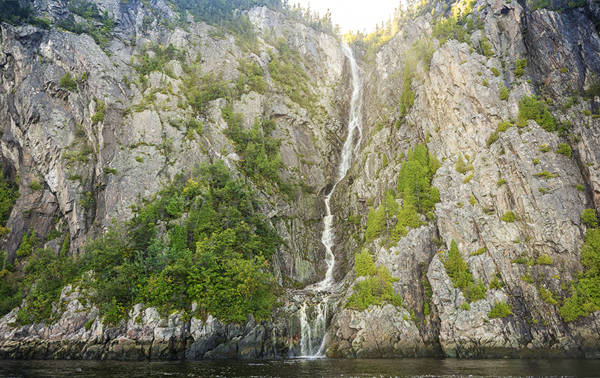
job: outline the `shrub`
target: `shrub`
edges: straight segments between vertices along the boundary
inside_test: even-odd
[[[505,302],[496,302],[488,314],[489,319],[499,318],[503,318],[505,317],[513,314],[511,306]]]
[[[513,124],[509,122],[505,121],[501,122],[500,122],[497,127],[497,132],[504,132],[508,130],[509,128],[513,126]]]
[[[556,150],[555,149],[555,153],[564,155],[568,157],[571,157],[572,153],[572,150],[569,144],[565,143],[559,143]]]
[[[499,96],[500,100],[505,101],[509,99],[509,95],[510,93],[509,88],[508,90],[504,84],[500,86],[499,92]]]
[[[471,170],[473,170],[473,166],[472,164],[467,162],[463,159],[462,155],[459,155],[455,167],[457,172],[463,174]]]
[[[471,252],[470,256],[477,256],[481,255],[486,252],[486,248],[484,247],[481,248],[475,251]]]
[[[543,255],[538,256],[535,263],[538,265],[552,265],[554,262],[552,258],[546,254],[541,254]]]
[[[481,38],[480,45],[482,53],[488,58],[493,56],[494,55],[494,51],[492,46],[488,39],[485,36]]]
[[[581,184],[577,184],[576,186],[576,190],[581,191],[579,192],[584,192],[585,190],[585,186]]]
[[[490,68],[491,71],[496,77],[500,76],[500,72],[497,68],[493,67]]]
[[[543,171],[535,174],[536,177],[542,177],[547,180],[558,177],[558,174],[552,173],[548,171]]]
[[[18,187],[15,183],[4,178],[3,169],[0,165],[0,226],[5,226],[10,216],[13,207],[15,203],[19,196]]]
[[[357,260],[355,260],[355,268],[358,276],[365,276],[366,278],[356,283],[353,292],[346,303],[346,307],[362,311],[366,309],[371,305],[381,305],[385,303],[390,303],[395,306],[402,306],[402,300],[401,296],[395,293],[393,287],[394,280],[391,276],[387,268],[383,266],[376,268],[368,251],[364,250],[357,255]],[[360,263],[358,259],[360,254]]]
[[[549,152],[551,148],[550,147],[550,146],[546,144],[542,144],[539,149],[540,151],[540,152],[544,153]]]
[[[59,87],[65,89],[69,91],[77,91],[77,84],[76,80],[73,79],[70,73],[71,72],[66,72],[64,76],[59,80]]]
[[[556,120],[549,111],[546,103],[534,96],[524,96],[519,102],[519,106],[518,119],[520,123],[524,123],[528,120],[534,120],[545,130],[551,132],[556,130],[557,123]]]
[[[504,284],[499,273],[496,273],[493,280],[491,281],[489,285],[489,289],[494,289],[501,290],[504,285]]]
[[[29,188],[33,191],[39,191],[43,189],[42,185],[36,180],[34,178],[29,185]]]
[[[585,239],[581,251],[581,262],[584,268],[582,273],[578,276],[577,280],[571,283],[571,296],[564,301],[560,309],[561,316],[565,322],[573,321],[581,317],[586,316],[593,312],[600,310],[600,231],[596,228],[589,228],[586,233]]]
[[[540,285],[539,290],[540,294],[542,298],[545,302],[553,305],[557,305],[558,303],[554,297],[552,292],[544,287]]]
[[[507,183],[508,182],[504,179],[499,179],[497,182],[497,187],[499,187]]]
[[[525,71],[524,71],[527,66],[527,59],[525,58],[521,59],[517,59],[515,63],[515,68],[514,73],[517,78],[519,78],[523,75]]]
[[[356,255],[355,260],[355,269],[357,277],[366,276],[370,276],[376,274],[377,268],[376,268],[371,255],[367,249],[362,249],[362,251]]]
[[[475,282],[468,266],[462,257],[454,240],[452,240],[447,259],[443,262],[447,273],[453,283],[454,287],[461,289],[466,299],[470,302],[485,298],[486,290],[485,286],[481,281]]]
[[[95,123],[103,122],[105,118],[105,114],[106,106],[104,101],[96,99],[96,113],[91,117],[92,124],[97,124]]]
[[[486,142],[487,147],[489,148],[494,142],[498,140],[499,136],[498,132],[493,132],[488,138]]]
[[[588,209],[586,209],[582,212],[581,219],[582,223],[584,223],[587,227],[592,228],[597,228],[598,226],[598,220],[596,212],[596,210],[592,208]]]
[[[515,221],[516,219],[515,213],[511,211],[507,211],[502,217],[502,221],[509,223],[511,223]]]

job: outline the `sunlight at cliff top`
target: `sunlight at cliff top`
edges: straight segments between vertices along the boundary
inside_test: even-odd
[[[368,1],[362,0],[294,0],[290,3],[298,3],[305,7],[309,6],[311,10],[316,11],[322,16],[329,9],[331,13],[332,20],[334,24],[339,24],[343,33],[345,33],[351,30],[355,31],[359,30],[369,32],[374,30],[376,25],[389,19],[393,14],[395,8],[398,8],[401,2],[400,0],[372,0]]]

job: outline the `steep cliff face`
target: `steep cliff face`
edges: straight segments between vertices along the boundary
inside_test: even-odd
[[[513,1],[439,2],[400,22],[400,31],[375,50],[353,45],[361,65],[363,136],[348,174],[338,185],[331,202],[335,228],[335,280],[338,284],[330,312],[309,311],[308,319],[300,319],[298,308],[324,306],[315,294],[293,290],[321,280],[326,273],[325,252],[321,239],[324,199],[334,180],[346,128],[352,84],[339,39],[264,6],[246,12],[253,31],[249,37],[189,19],[183,24],[169,3],[107,0],[95,2],[114,23],[108,39],[71,33],[56,26],[73,16],[66,1],[34,1],[35,12],[51,20],[51,27],[1,25],[0,149],[5,176],[17,181],[20,195],[6,225],[10,231],[2,242],[12,263],[24,236],[33,231],[58,253],[62,241],[47,239],[58,232],[69,235],[70,254],[81,254],[85,242],[104,233],[112,219],[125,220],[132,216],[132,206],[158,192],[179,173],[191,171],[197,164],[222,159],[235,175],[246,179],[262,199],[261,211],[285,241],[270,261],[283,293],[270,321],[238,325],[174,314],[166,318],[155,309],[136,305],[128,320],[115,327],[107,325],[71,285],[62,291],[55,323],[17,326],[17,308],[0,320],[0,356],[16,358],[273,358],[298,354],[304,327],[325,314],[327,354],[332,357],[386,357],[440,355],[456,357],[552,356],[599,357],[600,325],[598,295],[572,297],[593,263],[582,261],[582,246],[595,225],[580,220],[585,209],[598,209],[600,198],[598,94],[600,66],[600,38],[596,28],[599,12],[594,1],[555,11]],[[280,140],[280,182],[250,175],[228,130],[231,112],[243,114],[242,127],[251,131],[256,118],[276,121],[273,137]],[[199,102],[188,94],[191,88],[222,84],[227,90]],[[362,271],[354,257],[363,249],[372,257],[373,267]],[[568,304],[577,302],[577,311],[568,314]],[[278,62],[295,70],[277,71]],[[394,295],[381,294],[389,283]]]
[[[435,217],[396,242],[384,236],[367,243],[377,263],[388,267],[392,276],[400,278],[393,286],[402,295],[419,331],[406,338],[398,329],[407,329],[399,316],[395,322],[374,307],[361,312],[347,308],[336,315],[329,335],[334,341],[329,351],[332,356],[414,355],[440,346],[445,355],[466,357],[557,355],[597,357],[598,336],[598,312],[566,324],[559,313],[561,298],[570,297],[570,284],[581,270],[581,250],[586,228],[579,218],[585,208],[597,208],[596,159],[589,146],[590,136],[598,126],[597,117],[591,116],[598,97],[590,96],[574,105],[572,100],[596,84],[599,37],[592,20],[594,4],[558,13],[543,8],[532,12],[516,2],[478,1],[472,16],[481,26],[462,43],[452,38],[438,47],[440,31],[428,15],[410,22],[366,64],[370,95],[365,114],[371,137],[363,148],[363,160],[356,162],[344,201],[354,204],[348,214],[366,214],[364,202],[384,207],[386,189],[395,188],[395,181],[409,146],[422,142],[442,162],[431,184],[438,188],[440,201],[435,207]],[[552,103],[552,113],[560,125],[569,125],[569,130],[558,133],[532,120],[512,126],[519,117],[519,103],[524,96],[545,95]],[[403,80],[399,80],[416,43],[429,39],[433,32],[431,64],[420,60],[413,81],[414,105],[402,115]],[[446,261],[453,240],[476,282],[481,279],[484,293],[474,300],[452,280]],[[491,310],[499,303],[510,305],[512,315],[495,318]],[[518,60],[526,59],[526,68],[519,73]],[[368,324],[385,324],[385,329],[373,330]],[[343,232],[353,232],[354,226],[346,225]],[[428,348],[418,346],[426,339]]]

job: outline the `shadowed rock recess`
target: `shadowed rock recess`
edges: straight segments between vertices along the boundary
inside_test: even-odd
[[[331,358],[377,358],[443,356],[463,358],[528,357],[600,358],[600,235],[597,214],[600,205],[600,8],[597,1],[431,0],[394,16],[387,26],[370,35],[338,35],[328,20],[271,0],[221,2],[172,0],[37,0],[0,2],[0,358],[145,360],[149,359],[284,358],[300,356],[309,344]],[[349,171],[337,182],[341,151],[347,137],[353,82],[360,83],[361,125]],[[320,292],[309,288],[325,278],[328,256],[321,240],[326,196],[337,181],[330,203],[333,220],[333,282]],[[354,80],[343,43],[348,43],[358,64],[360,80]]]

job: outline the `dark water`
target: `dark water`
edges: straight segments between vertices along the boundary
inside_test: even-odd
[[[430,359],[360,360],[323,360],[314,360],[258,361],[254,362],[240,361],[167,362],[61,361],[0,361],[0,377],[111,377],[115,376],[128,378],[137,377],[376,377],[399,376],[504,376],[559,376],[600,377],[600,361],[596,360],[476,360]]]

